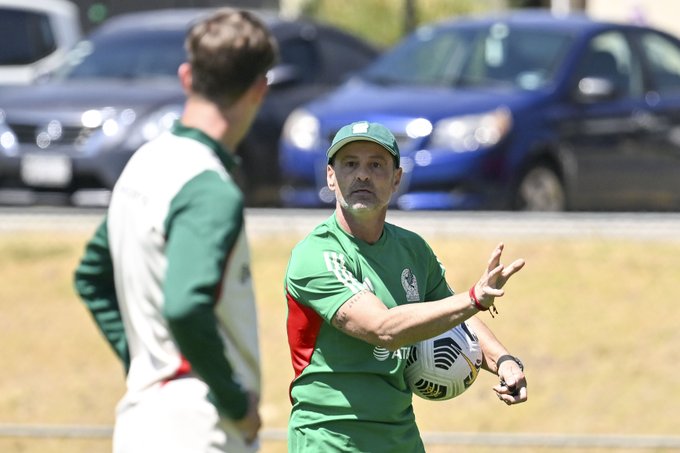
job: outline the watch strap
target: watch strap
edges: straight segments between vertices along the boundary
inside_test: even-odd
[[[501,364],[507,360],[511,360],[515,362],[523,372],[524,370],[524,366],[521,360],[518,358],[514,356],[509,354],[504,354],[506,355],[502,355],[497,359],[496,363],[497,369],[499,369]]]

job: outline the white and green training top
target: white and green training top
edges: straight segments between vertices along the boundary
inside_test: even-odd
[[[75,274],[76,289],[93,315],[99,327],[126,367],[128,394],[138,392],[158,383],[191,373],[205,381],[211,390],[210,396],[220,412],[236,420],[243,417],[247,408],[246,389],[260,393],[260,365],[255,304],[250,271],[250,257],[244,229],[243,196],[228,171],[234,167],[233,158],[221,145],[202,132],[178,124],[169,132],[140,148],[132,157],[115,186],[106,218],[86,247],[85,254]]]

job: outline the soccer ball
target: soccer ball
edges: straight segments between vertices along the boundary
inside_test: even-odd
[[[407,384],[414,394],[427,400],[439,401],[451,399],[458,396],[470,387],[476,379],[482,363],[482,353],[476,336],[466,323],[461,323],[450,330],[432,338],[422,341],[411,347],[405,369],[405,376]]]

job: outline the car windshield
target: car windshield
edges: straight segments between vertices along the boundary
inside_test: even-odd
[[[70,52],[67,63],[56,77],[70,79],[112,78],[123,79],[140,79],[145,78],[168,77],[176,78],[178,66],[185,60],[185,53],[183,48],[184,32],[176,32],[135,33],[122,36],[108,37],[81,42]]]
[[[371,82],[387,85],[395,84],[466,87],[497,86],[533,90],[541,88],[551,83],[572,38],[569,34],[556,30],[515,28],[503,23],[496,23],[488,27],[466,27],[442,29],[431,27],[422,27],[409,38],[379,59],[362,74],[363,78]]]
[[[49,22],[49,17],[45,14],[24,11],[0,7],[0,44],[0,66],[13,65],[25,65],[35,62],[48,55],[56,49],[56,45]]]

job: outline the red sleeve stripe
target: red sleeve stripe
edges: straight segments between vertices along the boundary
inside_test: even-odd
[[[288,307],[287,326],[287,333],[293,368],[295,373],[295,379],[299,376],[306,367],[310,364],[312,356],[323,320],[313,309],[296,301],[287,291],[286,293],[287,303]]]
[[[181,359],[179,366],[173,375],[167,378],[161,382],[161,386],[164,385],[170,381],[184,377],[192,371],[190,363],[186,359],[182,354]]]

